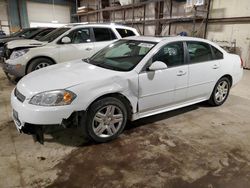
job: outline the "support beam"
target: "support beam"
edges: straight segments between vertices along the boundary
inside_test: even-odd
[[[70,1],[69,5],[70,7],[71,17],[71,21],[72,23],[79,22],[79,16],[75,14],[77,14],[78,2],[79,4],[78,0],[73,0],[75,1]]]
[[[26,0],[7,0],[8,6],[8,14],[10,26],[10,32],[15,32],[21,29],[22,28],[29,27],[29,23],[27,13]]]
[[[155,17],[156,19],[160,19],[163,18],[164,2],[165,1],[158,1],[160,2],[156,2],[155,5]],[[162,23],[160,22],[156,22],[155,35],[157,36],[161,34],[162,30]]]
[[[170,19],[172,19],[172,15],[173,5],[173,0],[170,0]],[[169,23],[169,28],[168,35],[171,35],[171,23]]]
[[[207,36],[207,30],[209,18],[210,14],[209,15],[210,11],[210,7],[211,3],[212,0],[208,0],[207,11],[206,20],[205,25],[204,38],[208,37]]]

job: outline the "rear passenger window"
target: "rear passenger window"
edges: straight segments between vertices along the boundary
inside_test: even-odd
[[[223,53],[219,50],[216,48],[212,46],[211,46],[214,53],[214,59],[218,60],[219,59],[223,59]]]
[[[184,64],[184,56],[183,43],[181,42],[174,42],[176,43],[172,43],[168,44],[160,49],[153,57],[153,61],[152,62],[158,61],[162,61],[163,62],[169,67],[179,66]]]
[[[190,63],[195,63],[208,61],[213,60],[213,58],[211,50],[210,45],[202,42],[187,42],[187,45],[190,59]]]
[[[123,38],[131,36],[135,36],[135,33],[133,31],[126,29],[116,29],[118,33],[119,33],[122,38]]]
[[[116,37],[112,30],[108,28],[93,28],[95,39],[97,42],[100,41],[108,41],[116,39]]]

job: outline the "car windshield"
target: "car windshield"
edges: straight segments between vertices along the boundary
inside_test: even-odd
[[[36,34],[33,38],[33,39],[38,40],[43,37],[47,35],[54,30],[56,29],[44,29],[44,30]]]
[[[10,36],[17,37],[21,37],[28,38],[32,36],[33,34],[37,32],[38,28],[34,28],[30,29],[25,29],[15,33]]]
[[[64,28],[60,28],[56,29],[43,37],[40,38],[39,41],[44,41],[51,42],[67,31],[71,28],[62,27]]]
[[[108,69],[110,69],[120,71],[129,71],[133,69],[144,57],[155,45],[157,43],[134,40],[120,40],[99,51],[99,52],[86,61],[89,63],[100,67],[102,67]]]

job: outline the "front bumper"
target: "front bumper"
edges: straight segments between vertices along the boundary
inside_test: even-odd
[[[16,77],[23,77],[25,74],[25,69],[26,67],[24,65],[20,64],[11,64],[4,62],[3,61],[2,67],[4,72],[5,72]]]
[[[19,101],[15,95],[13,90],[11,94],[11,104],[13,111],[12,116],[16,126],[19,131],[21,131],[23,127],[27,124],[40,125],[51,125],[62,124],[62,123],[64,119],[68,119],[74,111],[72,109],[70,105],[61,106],[53,107],[48,107],[32,105],[27,102],[29,102],[29,98],[25,99],[23,102]]]

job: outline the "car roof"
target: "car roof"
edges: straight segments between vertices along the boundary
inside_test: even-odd
[[[161,37],[147,36],[130,36],[132,37],[127,37],[122,39],[129,40],[135,40],[149,42],[154,42],[158,43],[162,41],[166,38],[168,37]]]
[[[70,27],[70,28],[74,27],[74,28],[85,26],[91,26],[93,27],[98,26],[96,27],[100,26],[107,27],[124,28],[127,28],[134,29],[134,28],[127,26],[119,24],[113,23],[93,23],[83,22],[81,23],[71,23],[64,26],[65,27]]]
[[[213,43],[210,41],[205,39],[193,37],[181,36],[165,36],[161,37],[147,36],[133,36],[124,38],[126,40],[137,40],[150,42],[154,42],[158,43],[162,41],[170,42],[179,41],[197,41],[209,43]]]
[[[159,43],[163,41],[167,42],[166,43],[182,41],[191,41],[204,42],[213,46],[219,49],[220,51],[225,52],[227,52],[224,49],[217,44],[213,42],[206,39],[193,37],[183,36],[166,36],[162,37],[146,36],[130,36],[132,37],[128,37],[121,39],[124,40],[135,40],[148,42],[152,42]]]

